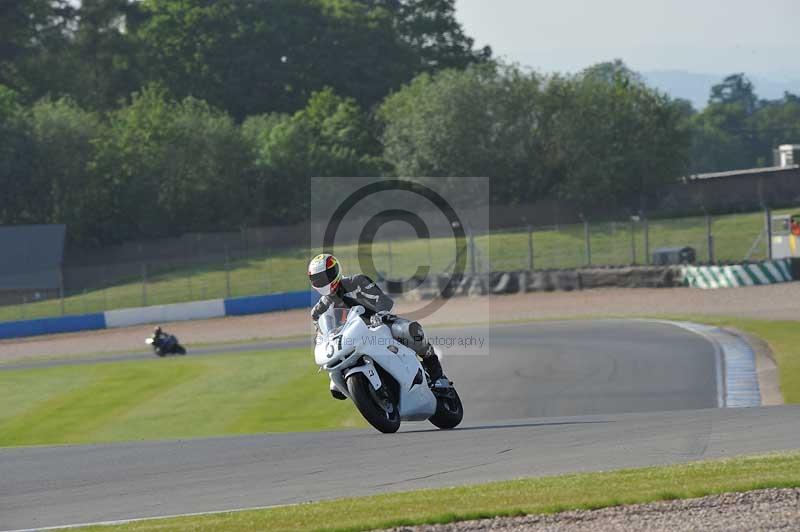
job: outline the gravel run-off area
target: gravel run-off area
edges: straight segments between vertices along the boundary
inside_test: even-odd
[[[753,531],[779,530],[792,531],[800,530],[800,489],[768,489],[737,493],[730,493],[691,499],[612,507],[590,511],[568,511],[555,514],[458,522],[451,524],[396,528],[393,532],[465,532],[489,530],[500,531],[584,532],[595,531]]]
[[[453,298],[431,315],[422,320],[423,325],[447,324],[585,317],[649,316],[671,314],[709,315],[767,319],[800,319],[800,282],[732,289],[705,290],[690,288],[636,289],[600,289],[570,292],[549,292],[469,298]],[[307,309],[256,315],[162,324],[166,330],[175,334],[187,345],[311,335],[313,331]],[[152,333],[152,324],[132,327],[0,341],[0,363],[11,360],[90,353],[130,352],[144,349],[143,339]],[[394,312],[403,315],[428,304],[423,302],[399,302]]]

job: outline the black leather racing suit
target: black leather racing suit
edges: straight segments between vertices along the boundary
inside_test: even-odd
[[[312,320],[316,322],[325,311],[332,306],[336,308],[350,308],[361,304],[365,309],[363,319],[369,323],[375,314],[380,312],[389,313],[394,305],[394,301],[381,290],[379,286],[366,275],[361,274],[348,277],[343,277],[336,291],[330,295],[322,296],[312,310],[311,315]],[[390,326],[394,338],[415,351],[421,360],[433,383],[443,376],[441,364],[432,347],[425,337],[421,324],[388,314],[382,321]]]

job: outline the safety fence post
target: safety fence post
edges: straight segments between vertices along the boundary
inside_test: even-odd
[[[273,263],[272,250],[267,247],[267,265],[266,288],[266,293],[270,293],[271,287],[271,279],[273,272]]]
[[[102,285],[101,292],[102,290],[103,307],[103,311],[109,310],[108,305],[108,298],[107,294],[108,284],[108,275],[107,271],[108,267],[107,265],[103,265],[102,272]]]
[[[142,306],[147,306],[147,264],[142,262]]]
[[[60,312],[63,317],[65,314],[64,288],[63,262],[59,266],[59,288],[60,308]]]
[[[388,240],[387,241],[387,250],[388,264],[387,279],[391,279],[392,277],[392,252],[391,239],[390,239]]]
[[[710,214],[706,212],[706,225],[707,247],[707,259],[709,264],[714,264],[714,239],[712,230],[713,220]]]
[[[772,222],[771,211],[769,207],[765,205],[764,207],[765,211],[765,225],[767,245],[767,258],[771,261],[773,257],[772,236]]]
[[[528,270],[533,272],[534,266],[534,258],[533,235],[533,231],[531,226],[527,226],[528,246]]]
[[[475,276],[476,270],[476,251],[473,232],[471,230],[469,233],[469,243],[470,265],[470,273]]]
[[[430,269],[429,271],[431,274],[435,273],[433,269],[433,265],[432,248],[431,239],[430,236],[427,240],[427,249],[428,261],[428,265]]]
[[[584,219],[583,223],[584,227],[585,253],[586,265],[589,266],[592,264],[592,252],[591,248],[590,227],[588,220]]]
[[[631,264],[634,265],[636,264],[636,254],[635,231],[635,216],[631,216],[629,224],[630,233],[631,259]]]
[[[230,268],[230,264],[229,249],[227,245],[225,245],[225,265],[226,287],[226,297],[229,298],[231,297],[231,289]]]

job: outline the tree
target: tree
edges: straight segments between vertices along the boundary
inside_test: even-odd
[[[401,90],[389,96],[380,108],[379,115],[384,123],[383,142],[385,147],[384,156],[396,175],[421,177],[493,176],[493,195],[507,202],[529,198],[547,188],[547,177],[543,170],[543,139],[541,133],[542,113],[539,77],[527,75],[513,68],[504,68],[488,64],[473,66],[464,71],[446,70],[433,75],[422,74]]]
[[[378,176],[383,172],[380,148],[367,117],[352,99],[339,97],[330,88],[313,94],[305,108],[291,115],[270,115],[249,118],[243,125],[244,134],[251,144],[259,173],[261,196],[263,209],[257,217],[260,223],[294,222],[306,219],[309,194],[307,185],[311,177]]]
[[[402,2],[350,0],[260,0],[249,2],[230,0],[144,0],[142,9],[147,18],[137,32],[149,57],[150,79],[161,81],[177,97],[191,95],[231,112],[238,120],[250,115],[274,112],[291,113],[303,107],[313,92],[330,87],[343,96],[354,98],[359,105],[368,108],[421,71],[462,66],[489,56],[489,49],[474,53],[471,42],[455,19],[453,0],[410,0]]]
[[[33,164],[35,157],[35,144],[27,124],[24,119],[24,110],[19,101],[19,94],[7,87],[0,84],[0,188],[3,192],[0,196],[0,224],[37,223],[43,209],[38,193]]]
[[[751,115],[756,109],[758,100],[755,94],[752,82],[742,73],[728,75],[721,83],[714,85],[711,89],[711,93],[709,99],[709,105],[740,105],[745,115]]]
[[[31,81],[26,78],[28,72],[30,59],[42,51],[62,44],[66,29],[74,16],[74,8],[68,0],[15,0],[0,3],[0,82],[21,91],[28,90]]]
[[[136,90],[142,83],[139,44],[135,38],[135,31],[142,16],[138,3],[127,0],[82,0],[76,19],[76,26],[71,35],[70,45],[64,53],[65,58],[73,68],[69,92],[76,101],[83,106],[97,110],[110,110]]]
[[[759,106],[751,121],[758,143],[758,152],[756,162],[757,166],[770,166],[774,163],[771,151],[783,144],[795,144],[799,142],[800,136],[800,97],[787,91],[782,98],[770,101],[762,101]]]
[[[39,216],[38,223],[62,223],[68,225],[70,241],[80,243],[92,243],[97,221],[95,214],[99,201],[105,201],[104,182],[89,171],[89,164],[94,155],[94,141],[103,136],[104,126],[99,116],[91,112],[84,111],[67,97],[56,101],[46,99],[36,103],[27,114],[27,121],[36,144],[34,168],[35,181],[39,184],[39,202],[48,209]]]
[[[734,74],[727,77],[720,83],[713,86],[710,93],[709,104],[702,112],[692,117],[691,124],[693,133],[692,156],[692,172],[704,172],[751,168],[757,165],[762,149],[759,144],[752,120],[759,104],[751,82],[742,74]]]
[[[91,170],[107,181],[108,197],[97,207],[104,220],[98,229],[100,241],[110,242],[133,238],[175,235],[190,230],[230,229],[239,227],[248,214],[248,208],[253,202],[249,180],[252,163],[249,150],[232,118],[191,97],[177,103],[168,98],[165,89],[152,85],[134,96],[131,104],[111,113],[109,133],[97,141],[98,150]]]
[[[474,40],[465,34],[462,27],[455,17],[455,0],[389,0],[383,3],[394,13],[398,32],[402,40],[410,45],[416,53],[421,70],[414,70],[413,75],[423,71],[429,72],[450,68],[462,69],[472,64],[487,61],[491,56],[491,48],[487,46],[479,50],[474,50]]]
[[[589,210],[601,205],[604,209],[617,207],[636,212],[645,207],[647,196],[655,194],[660,184],[677,181],[686,171],[688,160],[689,134],[683,125],[684,107],[673,102],[666,96],[627,76],[617,75],[611,83],[606,79],[586,75],[566,78],[555,77],[547,86],[547,96],[556,112],[550,116],[551,126],[547,136],[549,165],[556,176],[558,194]]]
[[[582,75],[585,78],[591,78],[613,84],[618,80],[625,80],[630,83],[636,83],[643,84],[644,82],[640,74],[629,68],[622,60],[617,58],[610,62],[603,62],[595,64],[583,70]]]
[[[401,81],[391,70],[394,55],[386,39],[391,39],[390,21],[386,15],[368,13],[364,7],[347,0],[325,2],[318,0],[277,0],[252,2],[195,0],[148,0],[142,5],[149,18],[138,32],[147,48],[152,68],[151,77],[162,81],[178,97],[191,95],[228,110],[240,120],[249,115],[267,112],[292,112],[302,107],[313,92],[329,85],[360,100],[373,101],[383,95],[392,84]]]

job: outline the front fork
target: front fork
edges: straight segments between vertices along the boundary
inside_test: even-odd
[[[347,378],[356,373],[363,373],[370,382],[374,390],[382,395],[385,393],[385,387],[381,381],[380,376],[374,363],[369,357],[363,357],[358,365],[348,368],[342,372],[333,372],[329,373],[330,383],[330,390],[337,389],[349,397],[349,391],[347,385]]]
[[[365,356],[360,360],[361,364],[347,369],[344,374],[344,379],[345,383],[350,376],[356,373],[363,373],[370,382],[372,386],[376,391],[381,389],[383,385],[377,369],[371,358]]]

